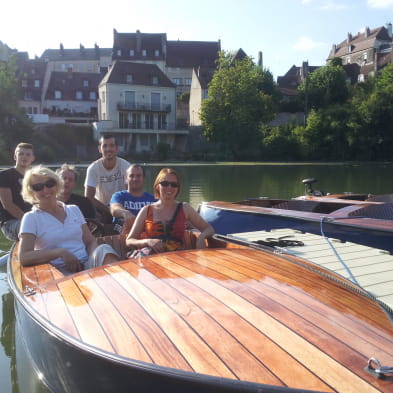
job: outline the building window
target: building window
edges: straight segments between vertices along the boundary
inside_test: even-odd
[[[22,80],[21,85],[23,88],[27,88],[27,84],[28,86],[27,81],[28,80]]]
[[[89,93],[89,99],[91,100],[95,100],[97,99],[96,92],[92,91],[90,92]]]
[[[364,53],[363,56],[363,61],[366,62],[367,62],[367,53]]]
[[[89,85],[89,81],[88,80],[84,80],[83,82],[83,86],[86,87],[90,86]]]
[[[116,53],[117,53],[117,56],[121,56],[122,54],[122,53],[121,49],[118,49]]]
[[[81,100],[83,99],[83,95],[82,91],[76,91],[76,100]]]
[[[145,57],[146,57],[147,53],[146,49],[142,49],[142,56]]]
[[[56,99],[60,99],[58,100],[62,99],[62,94],[60,90],[55,90],[54,94],[54,98]]]
[[[133,78],[131,74],[127,74],[126,77],[126,83],[131,83],[133,82]]]
[[[134,50],[132,49],[130,49],[129,54],[132,58],[135,54]]]
[[[159,57],[160,53],[158,49],[156,49],[155,52],[155,56],[158,57]]]
[[[157,76],[153,76],[152,79],[152,84],[157,85],[158,83],[158,77]]]
[[[188,86],[191,86],[192,80],[192,78],[184,78],[184,84]]]
[[[40,86],[40,80],[34,80],[34,86],[35,88],[39,88]]]
[[[167,124],[166,119],[166,114],[158,114],[158,129],[166,129]]]
[[[180,85],[181,83],[181,79],[179,78],[173,78],[172,80],[175,85]]]
[[[153,114],[146,113],[145,116],[145,129],[151,129],[155,128],[153,126],[154,122],[154,118]]]
[[[31,74],[34,75],[36,72],[35,68],[32,68],[31,70]]]
[[[66,69],[66,64],[62,63],[60,66],[60,69],[63,71],[67,70]]]

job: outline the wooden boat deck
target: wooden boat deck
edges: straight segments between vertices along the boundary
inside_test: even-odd
[[[21,293],[20,300],[31,314],[37,313],[54,333],[104,352],[157,366],[237,380],[327,392],[393,392],[393,382],[376,378],[364,370],[369,358],[376,357],[384,365],[393,365],[393,333],[390,319],[375,302],[353,291],[349,287],[324,277],[286,257],[250,248],[239,247],[231,249],[188,250],[156,255],[137,260],[128,260],[64,277],[48,264],[21,268],[14,252],[12,263],[13,277]]]
[[[234,238],[252,242],[269,238],[275,238],[286,237],[290,240],[296,240],[304,242],[304,246],[297,246],[279,247],[280,250],[310,261],[334,272],[350,280],[352,275],[360,286],[393,309],[393,256],[386,251],[368,247],[349,242],[344,243],[336,239],[329,239],[334,249],[330,246],[328,241],[321,236],[290,229],[278,229],[270,231],[256,231],[231,234],[227,236]],[[345,263],[341,263],[340,259]]]

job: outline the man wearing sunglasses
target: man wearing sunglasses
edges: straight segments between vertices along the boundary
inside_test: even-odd
[[[31,209],[31,205],[23,200],[21,193],[23,177],[35,159],[33,147],[30,143],[19,143],[16,148],[14,153],[15,167],[4,170],[0,172],[0,214],[1,230],[6,238],[13,241],[17,240],[21,221],[23,214]]]
[[[144,191],[145,178],[143,168],[140,164],[132,164],[127,170],[126,174],[127,190],[119,191],[112,195],[110,203],[110,209],[111,213],[114,218],[113,221],[116,232],[129,234],[128,233],[138,213],[143,207],[156,201],[156,198],[151,194]]]

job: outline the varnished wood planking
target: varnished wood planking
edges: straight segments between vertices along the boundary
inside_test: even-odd
[[[144,285],[152,291],[159,297],[187,323],[203,340],[222,361],[234,374],[236,378],[277,385],[281,385],[280,379],[272,375],[257,358],[252,355],[239,341],[211,317],[209,312],[200,307],[200,303],[202,303],[209,297],[206,293],[199,291],[199,299],[198,304],[192,301],[178,290],[178,279],[173,288],[163,280],[157,280],[156,274],[151,274],[150,269],[147,269],[145,274],[141,274],[137,277]],[[233,325],[237,324],[238,316],[229,311],[226,316]],[[221,307],[226,307],[222,303]]]
[[[82,341],[89,345],[96,347],[109,352],[115,352],[100,324],[97,320],[88,303],[86,298],[85,298],[76,284],[73,280],[60,280],[58,283],[58,287],[71,316],[76,326]]]
[[[259,329],[272,340],[285,349],[292,356],[301,361],[304,365],[317,374],[323,369],[323,379],[335,389],[348,392],[371,391],[376,391],[373,387],[355,375],[330,357],[318,350],[314,346],[285,326],[281,324],[273,318],[255,306],[236,294],[222,287],[219,283],[201,276],[190,274],[184,271],[185,267],[180,267],[175,263],[171,262],[168,254],[165,267],[177,273],[186,277],[186,279],[201,287],[207,292],[221,301],[226,304],[234,311]],[[152,261],[156,258],[152,256]]]
[[[209,295],[200,288],[165,268],[165,258],[163,258],[163,265],[159,265],[151,260],[146,260],[143,265],[155,276],[162,280],[157,281],[161,286],[164,280],[167,286],[171,286],[174,290],[178,291],[195,304],[201,307],[208,316],[213,319],[219,324],[230,334],[246,349],[256,357],[254,361],[235,365],[241,360],[234,356],[229,366],[235,368],[244,367],[244,372],[252,367],[254,362],[258,359],[268,370],[279,378],[285,386],[300,387],[316,390],[330,391],[330,388],[317,377],[292,357],[287,354],[284,349],[273,342],[252,325],[232,311],[227,305],[219,301],[213,296]],[[216,329],[207,333],[218,334],[220,341],[217,345],[217,352],[220,353],[229,343],[224,341],[227,335],[221,335]],[[253,376],[250,369],[248,379],[254,381],[260,381],[262,375]],[[157,293],[166,294],[168,290],[164,285],[161,291],[157,287]],[[209,329],[215,328],[210,323]],[[158,256],[153,259],[156,261]],[[149,281],[155,281],[150,278]]]
[[[108,278],[105,272],[101,271],[95,272],[94,270],[89,273],[77,275],[74,280],[85,298],[101,326],[116,353],[122,356],[139,359],[145,361],[151,360],[147,355],[143,348],[122,316],[110,300],[110,293],[105,293],[99,285],[100,277],[104,280]],[[103,274],[98,273],[103,272]]]
[[[340,307],[350,313],[353,306],[354,300],[353,296],[347,296],[348,290],[339,283],[335,283],[328,279],[321,276],[316,280],[310,278],[310,275],[306,274],[299,275],[299,270],[291,261],[290,256],[288,263],[277,266],[272,256],[264,255],[257,263],[250,261],[254,264],[254,268],[271,277],[280,280],[283,278],[285,271],[285,279],[292,285],[300,289],[306,287],[309,293],[313,296],[317,298],[324,298],[325,301],[330,302],[333,307]],[[332,285],[335,286],[335,292],[343,295],[325,299],[324,288],[331,288]],[[363,305],[361,308],[355,308],[356,313],[363,314],[367,319],[374,318],[374,315],[370,315]],[[379,313],[374,313],[378,316],[376,322],[385,327],[388,318]],[[238,263],[244,262],[249,263],[250,259],[245,255],[239,252],[238,259]],[[375,308],[380,307],[373,301],[365,298],[364,302],[369,303],[371,307]],[[225,255],[226,250],[219,250]]]
[[[393,256],[384,251],[348,242],[343,243],[330,238],[330,241],[340,257],[362,287],[374,294],[377,298],[393,308]],[[312,261],[316,265],[320,265],[328,269],[340,274],[348,279],[350,278],[349,274],[332,249],[325,238],[320,236],[308,233],[304,233],[290,229],[278,229],[270,232],[262,231],[256,231],[233,234],[229,235],[232,237],[250,241],[272,237],[290,236],[294,239],[303,241],[305,245],[302,247],[285,247],[279,248],[284,251]]]
[[[167,305],[160,299],[145,287],[135,278],[129,275],[124,275],[116,274],[115,277],[123,286],[156,322],[183,355],[187,361],[196,372],[212,374],[230,378],[234,378],[233,374],[211,350],[195,332],[189,328],[187,324]],[[128,269],[130,265],[125,264],[123,268]],[[114,268],[109,267],[108,270],[113,271]]]
[[[106,271],[94,273],[94,278],[113,304],[119,311],[132,332],[138,340],[130,350],[129,356],[134,359],[143,361],[150,362],[164,366],[182,369],[190,371],[192,370],[162,331],[144,310],[118,282],[111,273]],[[112,274],[127,274],[124,270],[118,267],[111,267]],[[112,273],[115,269],[116,273]]]
[[[361,381],[341,365],[346,365],[345,345],[353,345],[356,351],[350,365],[354,369],[368,350],[379,348],[377,357],[391,365],[390,349],[392,341],[387,330],[367,336],[368,325],[375,322],[366,317],[367,313],[382,314],[367,300],[363,319],[340,313],[348,305],[356,305],[344,299],[323,299],[323,292],[332,287],[339,297],[346,298],[347,290],[322,278],[315,283],[304,275],[296,277],[289,262],[279,262],[274,254],[264,254],[263,259],[258,251],[240,249],[234,253],[224,250],[194,251],[190,254],[179,252],[158,255],[138,261],[127,261],[73,276],[74,284],[65,284],[73,278],[64,278],[51,284],[43,284],[52,277],[43,264],[29,279],[42,282],[37,287],[47,303],[53,304],[52,316],[64,325],[65,320],[74,321],[82,333],[96,317],[100,329],[93,329],[97,347],[103,333],[112,345],[114,352],[137,359],[171,367],[192,370],[188,362],[196,350],[197,362],[192,364],[195,371],[221,375],[221,368],[236,378],[278,384],[275,375],[287,386],[326,391],[333,389],[351,392],[352,385],[360,391],[373,391],[371,385]],[[199,331],[197,341],[186,345],[183,338],[176,337],[186,329]],[[390,386],[385,382],[374,379],[367,374],[362,376],[384,391]],[[213,355],[214,363],[202,365],[203,357],[198,345],[202,341],[206,346],[203,353],[206,357]],[[160,353],[166,352],[169,343],[180,362],[172,361],[172,354],[157,361]],[[325,378],[325,355],[328,359],[326,383],[319,381],[317,368],[323,364],[321,378]],[[131,339],[136,344],[140,342],[140,348],[135,350],[129,342],[121,349],[121,341]],[[247,371],[246,363],[259,365],[259,369]],[[297,351],[310,358],[304,366],[299,363],[304,361]],[[326,318],[316,328],[314,318]],[[286,329],[298,334],[296,343]],[[383,318],[378,316],[375,326],[384,324]],[[339,328],[349,321],[354,323],[344,330]],[[115,329],[109,322],[118,309],[120,313],[113,318]],[[350,326],[359,336],[358,342],[354,339]],[[252,308],[263,308],[262,317]],[[336,382],[333,377],[334,367],[338,367]],[[92,344],[90,337],[82,335],[82,339]],[[158,316],[155,307],[167,314]],[[149,335],[155,341],[149,347]],[[192,341],[194,336],[187,332],[188,338]],[[87,316],[81,316],[87,306]],[[57,283],[61,289],[56,295]],[[262,322],[262,329],[255,321]],[[311,336],[311,329],[318,338]],[[337,308],[329,311],[329,305]],[[317,347],[326,352],[322,355]],[[329,357],[338,357],[336,361]],[[284,278],[284,283],[277,282]]]

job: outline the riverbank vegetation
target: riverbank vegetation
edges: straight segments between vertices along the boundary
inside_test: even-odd
[[[362,83],[350,84],[340,60],[336,58],[330,65],[318,68],[298,88],[298,96],[291,101],[284,101],[273,84],[269,71],[262,69],[247,59],[231,61],[227,54],[220,57],[218,70],[215,74],[209,88],[209,99],[204,101],[202,108],[202,116],[206,138],[216,145],[217,154],[221,159],[291,161],[308,160],[321,161],[339,161],[364,160],[370,161],[393,160],[393,64],[387,65],[380,74]],[[301,108],[305,111],[305,124],[300,125],[295,122],[278,126],[267,125],[270,119],[284,108],[291,108],[295,111]]]

